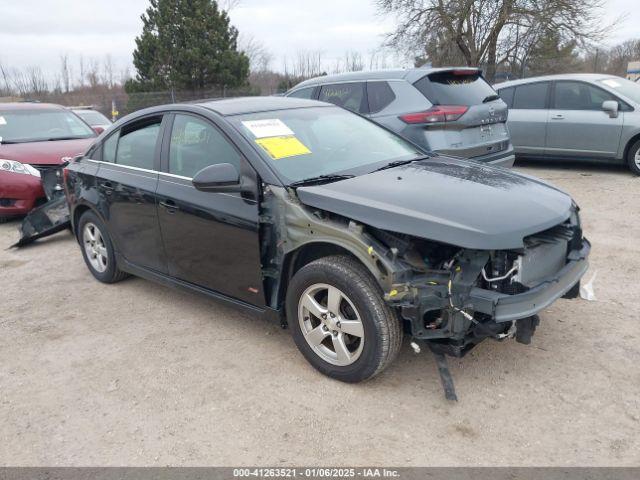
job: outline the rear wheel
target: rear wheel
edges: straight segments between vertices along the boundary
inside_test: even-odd
[[[633,144],[629,150],[627,159],[630,170],[637,175],[640,175],[640,139]]]
[[[78,225],[79,238],[85,263],[95,278],[104,283],[114,283],[126,278],[127,274],[121,271],[117,267],[112,243],[105,225],[93,212],[87,211],[80,218]]]
[[[331,256],[311,262],[296,273],[289,285],[286,302],[288,323],[298,349],[315,368],[326,375],[347,382],[358,382],[372,377],[384,370],[397,357],[402,341],[402,330],[400,321],[393,310],[384,302],[381,291],[372,275],[356,260],[346,256]]]

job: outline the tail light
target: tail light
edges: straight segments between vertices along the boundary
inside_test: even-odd
[[[399,117],[402,121],[408,124],[426,124],[450,122],[456,121],[462,117],[467,112],[468,108],[467,106],[453,106],[437,105],[423,112],[419,112],[406,114]]]

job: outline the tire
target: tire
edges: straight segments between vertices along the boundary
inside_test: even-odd
[[[640,175],[640,140],[637,140],[631,147],[628,152],[627,159],[628,165],[631,171],[636,175]]]
[[[286,310],[289,326],[298,349],[312,366],[325,375],[344,382],[355,383],[371,378],[384,370],[396,358],[402,343],[403,332],[401,323],[395,312],[384,302],[382,292],[375,280],[362,264],[349,256],[332,256],[315,260],[302,268],[291,278],[286,297]],[[329,298],[333,304],[329,308]]]
[[[119,282],[129,275],[119,270],[117,266],[112,242],[106,227],[96,214],[91,211],[87,211],[81,217],[78,224],[78,235],[83,257],[88,268],[94,277],[101,282],[109,284]]]

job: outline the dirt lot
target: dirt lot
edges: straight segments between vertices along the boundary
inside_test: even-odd
[[[561,300],[543,313],[541,325],[531,346],[487,341],[462,360],[450,360],[460,401],[453,405],[444,400],[433,359],[427,354],[414,355],[407,342],[398,361],[380,377],[361,385],[345,385],[316,374],[297,351],[287,331],[197,296],[177,292],[137,278],[107,287],[92,279],[70,234],[63,233],[19,251],[4,249],[16,240],[17,221],[0,227],[0,464],[5,465],[439,465],[640,465],[640,222],[640,180],[622,169],[581,166],[559,168],[548,165],[525,165],[519,170],[548,179],[573,194],[582,209],[584,228],[593,245],[591,275],[596,271],[595,290],[597,301]]]

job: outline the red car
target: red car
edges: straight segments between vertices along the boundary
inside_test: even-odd
[[[0,223],[12,217],[27,214],[45,197],[40,178],[40,171],[60,165],[63,157],[71,157],[84,153],[97,135],[90,126],[69,110],[59,105],[35,103],[0,103]]]

